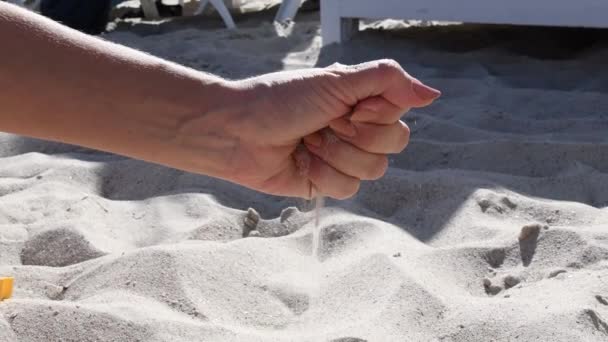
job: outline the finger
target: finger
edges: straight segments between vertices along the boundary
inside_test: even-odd
[[[358,103],[354,109],[353,113],[350,117],[350,121],[374,123],[379,124],[392,124],[398,121],[410,108],[402,108],[397,106],[380,96],[375,96],[364,100]]]
[[[356,135],[356,128],[349,117],[350,116],[344,116],[337,119],[330,121],[329,126],[332,130],[344,136],[353,137]]]
[[[334,66],[330,70],[343,76],[345,81],[349,84],[351,89],[355,94],[357,101],[363,100],[369,97],[380,96],[400,108],[422,107],[428,105],[441,95],[441,92],[424,84],[404,71],[398,63],[392,60],[385,59],[360,64],[352,66]]]
[[[329,126],[331,129],[342,136],[353,137],[357,134],[356,122],[371,123],[375,124],[388,125],[398,122],[401,116],[405,114],[403,110],[394,106],[385,100],[377,97],[362,101],[368,103],[378,102],[378,104],[373,104],[369,108],[361,107],[358,105],[352,115],[340,117],[340,118],[330,121]],[[313,139],[318,142],[314,146],[319,146],[321,136],[317,134]]]
[[[340,138],[367,152],[379,154],[399,153],[406,147],[409,141],[410,133],[409,127],[402,121],[389,125],[380,125],[358,122],[354,123],[357,131],[357,135],[353,137],[344,136],[340,135]]]
[[[317,146],[314,144],[309,144],[307,138],[303,138],[306,145],[310,152],[317,156],[337,170],[347,175],[364,180],[374,180],[383,176],[388,166],[388,160],[385,155],[366,152],[338,138],[335,142],[323,142],[321,146]]]
[[[308,173],[308,178],[313,184],[316,191],[322,195],[331,197],[337,199],[345,199],[354,195],[359,189],[360,185],[360,181],[358,178],[347,175],[337,170],[324,161],[320,158],[313,154],[311,157]]]
[[[270,194],[289,196],[295,196],[308,199],[312,199],[319,194],[339,199],[344,199],[352,196],[358,191],[360,184],[360,180],[356,178],[346,175],[338,171],[312,153],[303,145],[300,145],[294,152],[292,162],[287,165],[285,170],[261,184],[259,188]]]
[[[298,197],[308,199],[314,198],[313,186],[308,177],[310,170],[310,166],[312,159],[312,154],[303,143],[296,148],[292,155],[292,160],[285,164],[280,172],[252,188],[274,195]]]
[[[318,131],[304,137],[303,140],[305,140],[307,144],[319,147],[323,144],[323,139],[322,134]]]

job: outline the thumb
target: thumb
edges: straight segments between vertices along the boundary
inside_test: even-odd
[[[382,60],[373,61],[351,66],[336,64],[328,67],[329,70],[342,76],[341,79],[352,90],[354,97],[350,100],[355,102],[350,105],[355,105],[359,102],[367,99],[371,97],[380,96],[397,107],[405,110],[414,107],[423,107],[430,104],[441,95],[440,91],[426,85],[421,82],[407,73],[396,61],[386,59]]]

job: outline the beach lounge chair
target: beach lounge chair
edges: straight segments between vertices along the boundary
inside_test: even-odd
[[[199,5],[194,14],[197,15],[201,14],[209,3],[213,6],[220,15],[224,22],[227,28],[232,29],[237,28],[230,13],[223,0],[201,0]],[[275,21],[282,22],[294,18],[299,8],[304,0],[283,0],[275,17]],[[159,15],[155,4],[155,0],[141,0],[142,9],[146,18],[149,19],[158,19]],[[180,0],[180,5],[183,5],[183,0]]]
[[[303,0],[283,0],[275,17],[275,21],[282,22],[294,18]],[[227,8],[222,0],[201,0],[199,7],[195,13],[197,15],[202,13],[207,4],[210,3],[214,6],[224,21],[228,28],[234,28],[236,27],[232,18]]]
[[[41,0],[36,0],[28,2],[27,0],[7,0],[7,2],[19,5],[20,6],[28,8],[32,10],[38,10],[40,7]]]
[[[209,2],[217,10],[224,22],[228,29],[232,29],[236,28],[234,21],[223,0],[201,0],[199,6],[194,14],[197,15],[201,14]],[[156,0],[141,0],[141,4],[145,19],[154,20],[160,18],[156,5]],[[183,6],[185,0],[179,0],[179,5]]]
[[[140,1],[142,10],[144,14],[144,17],[149,20],[155,20],[160,18],[157,7],[156,6],[156,1],[154,0],[142,0]]]
[[[195,15],[198,15],[202,13],[209,2],[216,10],[220,15],[225,24],[228,29],[232,29],[237,28],[230,13],[223,0],[201,0],[198,8],[195,12]],[[182,1],[184,0],[179,0]]]
[[[70,27],[89,34],[98,34],[105,31],[111,9],[111,1],[107,0],[89,0],[85,1],[79,0],[41,0],[39,9],[41,14]]]
[[[454,1],[441,0],[321,0],[321,22],[323,45],[340,42],[351,38],[353,33],[357,31],[359,18],[374,19],[411,19],[477,23],[552,26],[591,27],[608,27],[608,1],[596,0],[581,0],[577,1],[567,0],[463,0]]]

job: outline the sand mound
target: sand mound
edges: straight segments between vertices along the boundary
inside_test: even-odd
[[[75,231],[65,228],[46,231],[36,235],[26,241],[21,251],[21,264],[26,265],[51,266],[59,267],[71,265],[102,256],[104,253],[95,248],[83,235]]]

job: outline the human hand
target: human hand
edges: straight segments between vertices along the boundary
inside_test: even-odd
[[[222,138],[230,148],[224,150],[221,163],[224,171],[219,177],[270,194],[312,198],[318,193],[340,199],[349,197],[357,192],[361,180],[377,179],[384,174],[388,166],[387,154],[401,152],[407,145],[409,138],[409,127],[399,119],[409,108],[427,106],[440,95],[439,91],[424,85],[409,75],[395,61],[381,60],[353,66],[335,65],[327,68],[280,72],[235,82],[231,85],[237,90],[232,100],[233,104],[239,103],[242,108],[222,117]]]
[[[440,94],[410,76],[394,61],[383,60],[352,66],[335,65],[328,68],[281,72],[239,81],[229,81],[76,32],[43,17],[0,2],[0,38],[5,48],[0,56],[0,103],[0,130],[12,133],[84,146],[224,179],[267,193],[310,198],[317,192],[336,198],[345,198],[357,192],[360,181],[380,177],[387,168],[387,154],[400,152],[407,145],[409,130],[399,119],[409,108],[428,105]],[[40,64],[36,57],[45,55],[45,62]]]

